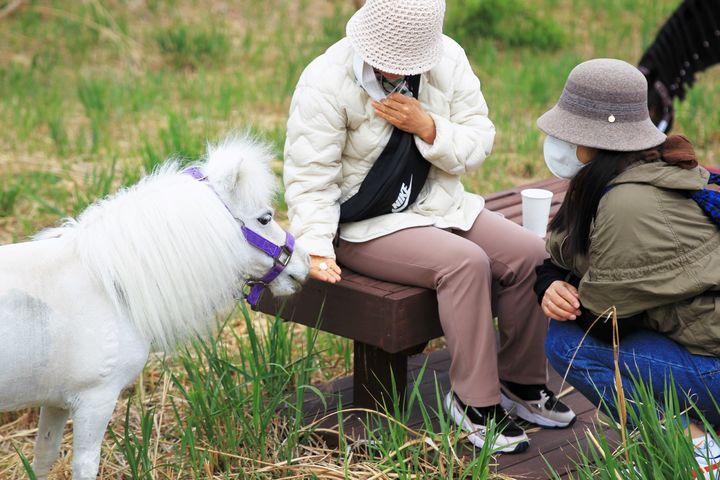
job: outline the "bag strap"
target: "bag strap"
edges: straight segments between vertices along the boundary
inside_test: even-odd
[[[425,182],[431,165],[422,156],[416,146],[413,135],[394,127],[386,146],[375,161],[363,180],[357,192],[340,205],[340,214],[339,223],[344,223],[362,220],[376,216],[393,212],[393,202],[397,200],[403,187],[408,188],[402,210],[413,203]],[[416,99],[419,92],[420,75],[406,76],[407,88]]]
[[[414,98],[418,100],[419,90],[420,78],[420,74],[415,74],[417,75],[412,75],[407,77],[406,81],[409,89],[412,93]]]

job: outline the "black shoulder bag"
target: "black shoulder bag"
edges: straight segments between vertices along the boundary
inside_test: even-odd
[[[361,184],[359,191],[341,204],[340,223],[359,221],[385,214],[403,211],[415,201],[427,178],[431,163],[423,158],[416,145],[413,134],[405,132],[395,127],[387,144]],[[415,98],[418,98],[420,74],[408,77],[408,85]]]

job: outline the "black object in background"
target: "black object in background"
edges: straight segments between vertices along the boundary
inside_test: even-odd
[[[696,73],[704,70],[720,61],[720,0],[684,0],[659,30],[654,41],[646,50],[639,63],[639,68],[648,80],[648,101],[651,118],[661,131],[668,133],[672,127],[674,116],[673,99],[683,100],[688,89],[694,85]]]

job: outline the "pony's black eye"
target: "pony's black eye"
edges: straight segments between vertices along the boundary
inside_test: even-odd
[[[272,220],[272,214],[270,213],[266,213],[257,219],[258,221],[261,225],[265,225],[269,224]]]

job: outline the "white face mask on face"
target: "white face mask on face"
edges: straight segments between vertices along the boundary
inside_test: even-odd
[[[543,150],[546,165],[551,172],[557,177],[565,179],[572,179],[585,165],[577,159],[577,146],[554,137],[548,135],[545,140]]]
[[[382,101],[387,95],[378,81],[371,66],[364,62],[364,60],[359,55],[355,54],[353,64],[354,70],[358,83],[368,94],[374,101]]]

